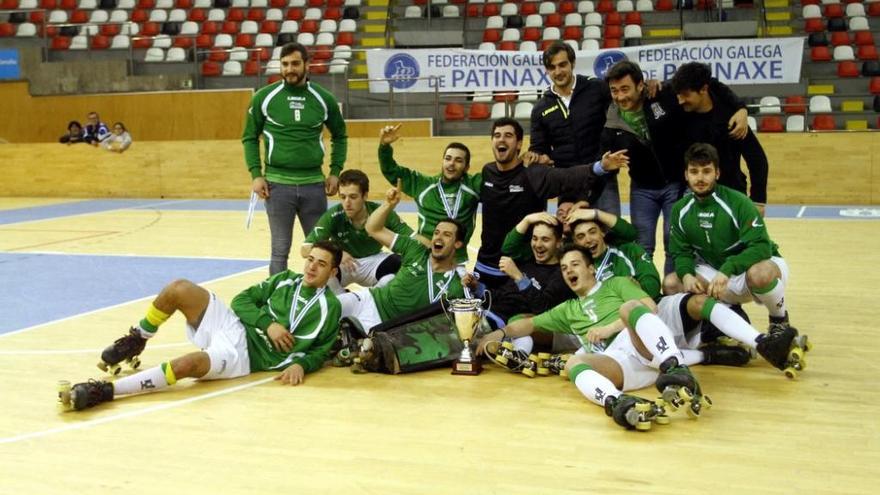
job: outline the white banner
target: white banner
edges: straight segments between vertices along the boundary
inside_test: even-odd
[[[596,52],[577,51],[575,73],[602,78],[609,67],[619,60],[628,59],[638,63],[648,79],[666,80],[670,78],[680,64],[695,61],[709,64],[715,77],[728,84],[753,84],[798,83],[800,78],[804,38],[766,38],[756,39],[701,40],[601,50]],[[544,71],[541,52],[489,51],[454,49],[380,49],[367,52],[368,75],[370,79],[388,79],[392,81],[370,81],[370,91],[377,93],[389,92],[389,83],[396,92],[433,92],[437,86],[442,92],[464,92],[502,90],[544,89],[551,84]]]

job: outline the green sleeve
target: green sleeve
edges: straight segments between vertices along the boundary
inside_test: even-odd
[[[313,229],[309,233],[304,242],[306,244],[313,244],[318,241],[327,240],[330,238],[331,230],[332,210],[328,210],[323,213]]]
[[[646,298],[650,296],[630,279],[625,277],[614,277],[605,282],[610,284],[612,288],[624,302]]]
[[[411,237],[398,234],[390,247],[391,251],[400,255],[403,261],[407,260],[409,258],[417,257],[423,253],[426,249],[420,242]]]
[[[396,212],[392,211],[388,217],[385,226],[391,231],[406,237],[411,237],[414,232],[410,226],[401,220],[399,216]]]
[[[260,110],[260,106],[261,100],[258,95],[254,95],[246,114],[246,118],[245,127],[242,136],[245,162],[252,179],[263,176],[260,155],[260,136],[263,130],[264,118]]]
[[[534,317],[532,322],[535,327],[547,331],[561,333],[573,334],[572,326],[567,317],[566,306],[571,301],[566,301]]]
[[[291,364],[300,364],[303,368],[306,374],[316,371],[322,367],[324,362],[328,359],[330,351],[338,336],[339,322],[341,315],[341,305],[335,297],[329,301],[327,317],[324,321],[324,326],[310,348],[305,351],[305,355],[293,359]]]
[[[515,227],[506,235],[502,248],[502,254],[510,257],[517,261],[529,261],[533,260],[533,255],[529,241],[525,234],[520,234]]]
[[[477,174],[469,175],[467,181],[468,185],[471,189],[479,194],[483,181],[481,172],[475,173]]]
[[[661,282],[659,273],[652,260],[644,249],[637,245],[631,243],[634,253],[633,259],[635,264],[635,268],[636,274],[635,278],[644,292],[654,300],[658,300],[661,296]]]
[[[346,125],[336,100],[331,93],[325,91],[326,99],[328,106],[328,118],[325,123],[331,134],[331,152],[330,175],[334,176],[338,176],[343,169],[347,156],[347,136]]]
[[[727,257],[719,269],[720,272],[728,276],[744,273],[751,266],[763,260],[769,259],[773,254],[773,245],[767,232],[765,220],[761,216],[753,202],[747,199],[738,203],[736,215],[739,223],[739,232],[740,242],[747,246],[742,251],[732,256]]]
[[[638,241],[638,233],[635,227],[630,223],[618,216],[615,225],[608,230],[606,237],[606,242],[612,244],[616,243],[620,244]]]
[[[231,302],[231,309],[245,325],[260,329],[265,331],[274,320],[268,310],[268,301],[280,281],[295,277],[295,274],[288,270],[280,272],[258,284],[252,286],[236,295]]]
[[[669,250],[670,254],[673,258],[675,271],[678,277],[683,280],[684,276],[688,274],[695,275],[696,263],[693,248],[687,240],[685,233],[680,224],[684,222],[684,219],[680,219],[680,207],[674,206],[670,215],[670,223]]]
[[[391,145],[379,144],[378,154],[381,172],[386,179],[392,186],[396,186],[397,180],[401,179],[402,192],[411,197],[416,198],[432,180],[428,177],[418,172],[399,165],[393,158],[393,149]]]

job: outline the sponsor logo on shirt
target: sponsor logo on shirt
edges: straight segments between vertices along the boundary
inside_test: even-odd
[[[494,187],[493,183],[489,182],[484,182],[484,184],[486,187],[490,187],[490,188]]]
[[[302,102],[294,101],[290,101],[289,104],[290,109],[297,110],[301,110],[305,109],[305,104]]]
[[[542,116],[545,116],[557,110],[559,110],[559,108],[558,104],[555,105],[549,108],[542,112]]]
[[[307,99],[303,96],[289,96],[291,95],[287,96],[287,100],[290,101],[294,100],[297,101],[304,101]]]
[[[510,185],[509,188],[509,192],[514,193],[523,192],[524,190],[525,189],[521,186],[517,185]]]

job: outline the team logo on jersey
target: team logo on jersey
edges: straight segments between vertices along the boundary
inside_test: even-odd
[[[751,224],[752,227],[757,228],[762,227],[765,225],[760,223],[759,224],[759,219],[756,217]]]
[[[510,185],[509,188],[509,192],[514,193],[523,192],[524,190],[525,189],[521,186],[517,185]]]
[[[666,113],[659,102],[653,102],[650,106],[654,119],[657,120],[666,115]]]
[[[399,53],[390,57],[385,63],[384,72],[385,78],[389,79],[389,84],[396,89],[406,89],[412,87],[417,83],[420,72],[420,68],[416,59],[410,55],[405,53]]]
[[[601,79],[604,79],[607,72],[614,64],[622,60],[626,60],[627,58],[623,52],[615,50],[607,50],[599,53],[594,62],[594,72],[596,76]]]

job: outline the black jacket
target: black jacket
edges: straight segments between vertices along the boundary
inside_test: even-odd
[[[531,116],[530,146],[529,150],[545,154],[553,159],[557,168],[563,168],[595,162],[599,157],[599,140],[605,121],[606,110],[611,101],[610,92],[606,82],[578,74],[568,110],[555,93],[548,89],[544,92],[543,97],[534,105]]]

